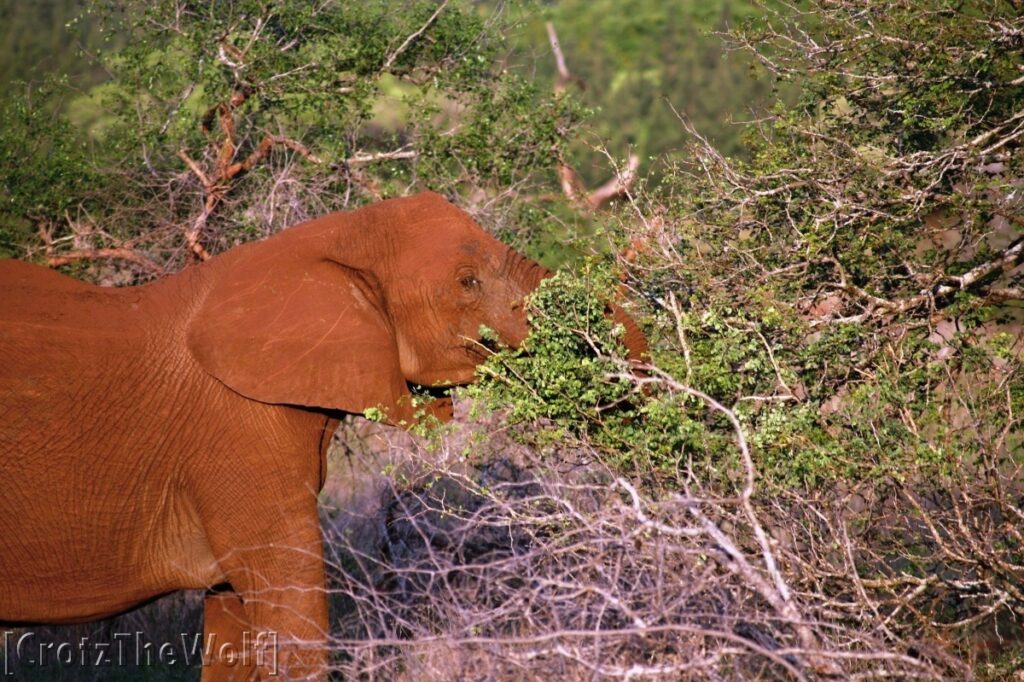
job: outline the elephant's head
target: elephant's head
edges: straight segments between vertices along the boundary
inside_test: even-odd
[[[262,242],[235,249],[209,262],[213,286],[190,323],[188,345],[202,367],[233,390],[255,400],[358,412],[375,405],[392,405],[408,392],[407,383],[438,386],[468,383],[487,352],[479,339],[482,325],[495,331],[503,342],[517,346],[528,333],[523,300],[548,272],[486,233],[465,213],[432,192],[386,201],[350,213],[335,213],[285,231]],[[615,307],[612,314],[627,327],[626,343],[634,360],[646,352],[646,343],[631,319]]]

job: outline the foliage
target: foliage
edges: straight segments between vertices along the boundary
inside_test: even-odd
[[[48,0],[44,2],[22,2],[18,0],[0,0],[0,84],[8,88],[16,82],[41,80],[50,73],[68,77],[74,87],[83,89],[103,79],[102,69],[84,57],[84,53],[92,51],[104,44],[106,37],[99,30],[98,23],[82,13],[85,0]]]
[[[60,186],[61,200],[55,204],[47,193],[36,196],[50,215],[80,205],[88,212],[45,227],[42,244],[26,238],[21,245],[26,256],[43,252],[51,264],[97,262],[97,253],[113,254],[120,262],[96,264],[90,276],[103,280],[128,264],[136,280],[175,270],[188,262],[316,215],[425,187],[468,198],[522,248],[543,243],[535,235],[544,225],[517,223],[518,211],[508,199],[550,183],[552,158],[581,117],[577,106],[496,67],[503,14],[478,10],[469,3],[414,2],[399,12],[391,2],[313,4],[286,0],[271,3],[243,0],[207,3],[96,0],[89,10],[106,31],[123,39],[124,46],[99,55],[112,78],[88,93],[88,104],[72,103],[72,114],[99,106],[105,114],[90,117],[89,176],[104,201],[90,204],[80,187]],[[18,99],[4,110],[4,145],[17,144],[17,113],[28,107]],[[55,120],[53,134],[40,128],[23,134],[64,140],[68,125]],[[39,224],[20,204],[9,203],[12,214]],[[9,178],[16,191],[32,196],[33,185]],[[71,175],[79,160],[48,159],[46,164],[64,163]]]
[[[511,416],[534,420],[558,433],[602,449],[612,463],[663,491],[707,485],[721,492],[745,481],[732,424],[694,399],[694,389],[727,409],[740,422],[760,477],[757,510],[778,520],[779,541],[800,556],[790,568],[807,593],[832,595],[836,603],[860,603],[837,620],[881,617],[894,634],[929,632],[965,658],[977,654],[970,637],[1004,629],[1024,615],[1019,525],[1024,442],[1020,422],[1024,384],[1024,299],[1022,174],[1024,20],[1013,2],[844,1],[811,3],[806,12],[770,12],[748,22],[729,38],[781,80],[801,85],[801,98],[747,127],[747,160],[729,159],[685,120],[696,165],[680,164],[663,180],[664,196],[637,197],[620,215],[619,243],[635,252],[623,262],[626,282],[653,306],[645,321],[656,350],[654,366],[631,393],[609,344],[585,344],[589,321],[574,290],[607,298],[611,289],[591,282],[537,298],[537,341],[520,356],[500,354],[489,363],[483,382],[490,405],[511,404]],[[578,336],[553,354],[558,329]],[[575,364],[590,371],[585,378],[567,369]]]
[[[466,391],[490,410],[507,408],[504,417],[509,423],[535,425],[520,433],[530,442],[539,445],[581,439],[602,450],[605,458],[625,471],[648,478],[671,476],[678,466],[679,451],[702,452],[707,438],[714,437],[702,420],[703,409],[699,402],[670,395],[646,395],[635,388],[621,341],[625,329],[612,323],[599,292],[611,292],[613,280],[607,268],[594,261],[577,273],[562,272],[544,281],[527,302],[531,333],[521,347],[500,349],[478,368],[478,381]],[[671,358],[659,358],[659,364],[666,367]],[[713,473],[717,463],[706,461]]]
[[[604,413],[611,406],[621,406],[612,419],[620,428],[622,421],[636,417],[635,407],[628,403],[632,387],[629,380],[606,380],[620,369],[615,358],[623,358],[624,350],[619,340],[623,331],[605,315],[605,306],[592,292],[608,287],[607,274],[591,268],[578,275],[562,272],[544,281],[528,300],[527,307],[531,333],[521,347],[500,349],[478,368],[479,381],[469,389],[471,396],[482,398],[491,410],[509,405],[507,418],[514,423],[541,419],[550,424],[554,430],[543,437],[556,441],[568,432],[589,433],[599,441],[613,443],[624,437],[618,428],[605,428],[608,417]]]
[[[306,3],[217,2],[212,4],[94,0],[75,18],[76,1],[56,2],[52,15],[17,5],[9,9],[27,51],[50,50],[61,72],[72,74],[75,87],[52,98],[90,142],[107,197],[102,209],[48,235],[57,248],[36,242],[22,229],[14,240],[21,255],[45,251],[52,262],[82,261],[81,250],[60,247],[72,241],[93,250],[132,248],[142,257],[76,270],[82,276],[122,283],[126,266],[136,280],[181,267],[196,242],[190,234],[182,251],[182,234],[199,221],[197,241],[211,252],[302,220],[312,202],[315,213],[400,192],[418,184],[473,197],[502,236],[549,265],[580,258],[591,244],[603,243],[588,217],[567,209],[552,182],[553,159],[564,157],[577,164],[587,185],[607,180],[609,160],[589,147],[600,139],[618,156],[631,146],[658,175],[662,166],[652,161],[678,153],[684,136],[672,107],[694,120],[728,150],[738,151],[736,126],[724,122],[731,114],[742,117],[768,94],[771,83],[746,77],[753,63],[739,54],[726,54],[713,32],[756,12],[750,2],[666,3],[630,0],[626,7],[566,0],[555,4],[457,3],[448,7],[384,69],[392,52],[431,18],[436,2],[411,3],[409,12],[396,10],[392,2],[326,3],[319,9]],[[227,155],[242,162],[269,133],[302,142],[323,164],[311,164],[279,144],[252,170],[225,183],[232,197],[200,220],[208,194],[198,178],[188,176],[178,152],[185,151],[211,176],[225,134],[212,110],[242,92],[245,101],[231,112],[239,143]],[[560,30],[572,71],[585,86],[555,98],[550,93],[556,79],[543,22],[550,19]],[[597,112],[589,138],[582,144],[577,133],[586,112]],[[51,30],[67,29],[59,48],[48,45]],[[534,196],[533,205],[506,200]],[[483,186],[494,201],[472,192]],[[109,75],[107,82],[94,86],[97,74]]]
[[[1014,227],[1022,222],[1014,184],[1021,173],[1019,103],[1024,93],[1018,70],[1024,44],[1011,27],[1020,23],[1016,11],[1001,3],[969,3],[957,12],[945,3],[841,3],[815,8],[816,39],[788,14],[749,24],[734,40],[751,47],[778,76],[803,83],[803,99],[750,130],[751,161],[731,162],[703,143],[693,149],[706,171],[698,176],[678,171],[667,215],[658,221],[678,251],[650,254],[643,277],[663,291],[682,281],[693,292],[679,326],[688,335],[695,382],[748,417],[755,440],[766,444],[766,464],[780,463],[786,481],[898,475],[970,456],[977,444],[950,418],[960,400],[958,378],[969,373],[978,389],[988,385],[995,392],[968,407],[979,428],[1000,430],[1006,420],[989,401],[1005,402],[998,392],[1020,384],[1018,345],[996,362],[991,334],[1013,319],[1016,309],[992,305],[1015,297],[1019,258]]]
[[[88,161],[87,150],[66,121],[55,117],[47,104],[59,83],[49,82],[35,89],[23,84],[13,86],[22,88],[23,96],[0,102],[0,167],[0,257],[13,253],[16,243],[24,239],[31,222],[52,222],[62,219],[67,211],[76,209],[96,181]]]
[[[516,61],[535,74],[535,81],[554,84],[558,78],[544,25],[548,20],[555,26],[575,87],[570,91],[595,112],[591,128],[592,135],[571,147],[580,172],[591,186],[607,177],[607,160],[587,145],[606,146],[616,156],[624,155],[628,145],[644,160],[643,168],[660,175],[664,160],[680,157],[687,141],[676,112],[688,118],[727,155],[745,153],[739,139],[740,126],[732,120],[748,120],[769,101],[775,83],[744,54],[728,50],[716,34],[762,13],[754,1],[738,0],[664,2],[657,0],[561,0],[530,11],[512,40]]]
[[[701,138],[693,148],[706,170],[698,176],[680,168],[672,178],[670,201],[631,206],[622,227],[640,250],[640,261],[630,267],[634,283],[660,308],[651,322],[660,339],[656,365],[733,408],[746,425],[768,473],[782,483],[807,485],[948,472],[951,462],[974,461],[979,433],[1002,433],[1022,387],[1018,307],[998,304],[1018,297],[1020,250],[1011,228],[1022,220],[1015,185],[1020,174],[1020,115],[1013,107],[1024,95],[1017,68],[1024,45],[1014,30],[1016,14],[1001,4],[981,3],[965,10],[971,21],[937,6],[895,2],[869,12],[871,32],[865,33],[852,17],[865,15],[859,2],[817,7],[814,28],[828,39],[818,52],[789,45],[785,37],[817,41],[788,15],[776,15],[788,33],[771,23],[752,23],[734,39],[753,48],[778,75],[806,83],[804,98],[752,129],[750,162],[729,161]],[[511,403],[512,418],[545,418],[563,427],[601,422],[600,409],[621,403],[628,391],[614,375],[609,342],[588,343],[589,335],[602,333],[591,292],[609,292],[610,283],[587,276],[578,282],[556,277],[534,301],[534,336],[522,350],[497,354],[485,372],[484,390],[496,392],[491,404]],[[645,452],[632,411],[615,429],[634,454]],[[925,87],[937,72],[922,59],[931,53],[939,71],[953,73],[957,86]],[[895,80],[912,52],[928,78]],[[940,116],[957,127],[930,136],[922,134]],[[1000,456],[1019,457],[1019,437],[1003,443]],[[705,456],[720,457],[703,434],[695,444]],[[964,377],[970,377],[972,400],[963,406]],[[656,455],[660,461],[686,440],[681,438]],[[636,209],[653,215],[639,224],[631,217]],[[976,57],[972,66],[956,61],[968,52]],[[893,111],[901,111],[902,123],[891,122]],[[994,34],[1001,50],[987,49]]]

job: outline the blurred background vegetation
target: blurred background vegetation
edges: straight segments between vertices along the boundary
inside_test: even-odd
[[[745,52],[728,50],[719,34],[763,14],[754,1],[734,0],[659,2],[652,0],[558,0],[526,13],[522,27],[512,35],[510,61],[531,72],[538,82],[555,82],[557,75],[544,24],[550,21],[556,28],[573,80],[572,91],[593,113],[584,143],[606,146],[611,153],[624,157],[627,147],[640,155],[643,167],[660,177],[662,165],[682,157],[689,139],[676,114],[684,115],[726,155],[744,155],[739,122],[753,120],[775,99],[777,85]],[[603,180],[608,171],[606,157],[586,153],[587,146],[580,144],[573,148],[578,155],[580,172],[592,183]]]
[[[558,79],[544,23],[550,21],[556,26],[574,80],[574,93],[592,112],[593,142],[606,144],[613,153],[621,154],[630,146],[649,164],[679,153],[687,139],[672,108],[689,117],[702,132],[728,154],[743,153],[735,120],[749,120],[769,102],[774,82],[760,74],[747,54],[727,50],[716,34],[759,14],[755,3],[748,0],[684,0],[669,3],[652,0],[563,0],[527,3],[504,9],[498,0],[475,3],[481,13],[514,12],[502,59],[507,67],[542,85]],[[124,46],[125,34],[103,30],[88,0],[1,0],[0,5],[0,85],[7,89],[18,83],[41,83],[54,74],[66,79],[73,92],[61,99],[63,107],[71,107],[67,98],[85,94],[110,77],[94,55]],[[608,165],[600,158],[581,163],[580,170],[591,181],[603,179]],[[100,115],[97,110],[79,112],[81,122]]]
[[[80,0],[41,0],[37,2],[20,2],[16,0],[5,0],[0,6],[0,83],[6,89],[19,81],[25,82],[40,81],[52,73],[65,76],[82,91],[104,80],[105,74],[99,65],[88,59],[83,59],[83,52],[99,50],[106,42],[95,20],[85,13],[86,3]]]
[[[508,3],[492,0],[473,3],[467,13],[488,28],[490,44],[475,57],[501,68],[497,81],[519,84],[492,104],[508,116],[516,108],[520,118],[506,122],[527,131],[560,80],[545,24],[555,27],[571,76],[558,124],[557,143],[566,147],[565,158],[587,187],[596,187],[613,175],[609,154],[620,165],[630,154],[639,157],[639,174],[655,186],[673,162],[685,160],[686,133],[678,117],[685,116],[726,154],[745,155],[736,121],[755,119],[777,94],[777,84],[745,53],[727,50],[717,34],[757,15],[754,3],[747,0],[696,1],[614,0]],[[84,0],[46,0],[36,3],[0,0],[0,82],[11,96],[6,99],[7,133],[5,186],[18,186],[22,197],[9,197],[0,210],[0,249],[13,254],[34,229],[26,201],[49,205],[56,216],[68,206],[39,199],[49,195],[78,204],[86,188],[112,187],[95,176],[98,166],[111,165],[150,135],[198,141],[200,108],[211,103],[207,88],[221,80],[215,67],[201,73],[169,72],[158,53],[174,48],[154,29],[159,20],[153,16],[132,27],[132,14],[145,3],[97,3]],[[414,105],[408,81],[386,74],[365,89],[345,96],[320,114],[335,121],[336,133],[309,129],[308,120],[296,127],[322,145],[357,128],[381,149],[387,139],[403,145],[429,115],[449,122],[462,105],[448,101],[444,86]],[[596,229],[591,217],[549,203],[515,219],[539,228],[510,227],[502,232],[530,254],[551,266],[580,257],[592,244]],[[194,116],[181,122],[192,129],[145,129],[142,110],[151,107],[150,116],[174,112],[174,98],[197,77],[206,79],[180,104]],[[48,162],[36,165],[33,180],[13,170],[26,152]],[[150,88],[160,104],[132,98],[132,87]],[[193,45],[204,38],[216,43],[217,36],[205,29],[192,35]],[[141,196],[117,198],[119,202],[140,203],[149,195],[144,189]],[[523,160],[522,144],[502,153]],[[167,215],[149,215],[151,225],[173,219]],[[468,135],[454,142],[468,149],[475,143]],[[36,143],[26,143],[15,130],[19,125]],[[426,167],[419,174],[436,177],[437,168]],[[386,3],[370,4],[383,17]],[[534,166],[553,181],[552,163],[547,170]],[[272,118],[265,117],[254,124],[265,127]],[[40,148],[40,137],[52,141]],[[125,127],[134,114],[140,119]]]

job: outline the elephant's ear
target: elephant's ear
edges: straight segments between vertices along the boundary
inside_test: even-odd
[[[401,373],[396,340],[384,311],[379,285],[364,275],[325,259],[304,263],[293,258],[277,259],[243,248],[243,253],[225,255],[234,257],[217,264],[212,289],[193,318],[188,329],[188,348],[202,369],[239,394],[261,402],[288,404],[361,412],[370,407],[392,404],[408,390]]]

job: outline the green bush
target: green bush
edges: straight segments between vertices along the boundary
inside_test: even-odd
[[[180,269],[203,250],[212,254],[322,213],[428,188],[487,206],[485,219],[517,246],[552,263],[565,251],[542,234],[553,218],[525,221],[518,196],[536,192],[556,196],[552,162],[581,121],[583,111],[572,99],[555,96],[500,67],[504,15],[454,1],[440,11],[436,2],[420,0],[397,12],[390,2],[312,4],[293,0],[233,0],[205,5],[133,0],[95,0],[88,7],[90,20],[118,39],[97,56],[111,78],[80,96],[67,88],[33,92],[31,101],[9,103],[3,112],[3,210],[21,231],[5,240],[20,243],[19,256],[42,245],[25,237],[47,220],[51,255],[70,259],[101,248],[134,251],[129,282]],[[129,263],[107,263],[78,274],[101,279]],[[89,210],[80,226],[57,218],[80,206]],[[88,128],[77,130],[57,112],[60,98],[75,121]]]
[[[690,148],[691,163],[681,164],[663,180],[661,195],[634,196],[619,217],[618,243],[636,245],[637,260],[627,266],[627,282],[654,304],[643,318],[659,369],[640,382],[624,380],[601,304],[616,283],[590,274],[553,280],[533,304],[534,335],[521,352],[501,352],[485,366],[478,389],[487,403],[535,426],[524,430],[536,442],[571,439],[597,447],[620,472],[651,483],[669,497],[682,492],[735,498],[738,487],[751,494],[751,508],[772,522],[773,543],[792,552],[787,574],[808,594],[853,607],[830,612],[830,620],[886,630],[886,637],[929,637],[974,666],[980,640],[1014,632],[1006,660],[1018,660],[1022,595],[1021,547],[1024,381],[1024,205],[1021,201],[1024,20],[1014,3],[899,0],[812,2],[806,12],[765,12],[731,37],[783,81],[797,83],[803,95],[795,105],[781,103],[747,130],[745,159],[730,158],[698,136]],[[747,489],[732,424],[680,386],[701,390],[736,416],[749,444],[757,485]]]
[[[51,226],[63,221],[68,212],[75,213],[82,202],[87,201],[98,180],[90,164],[87,146],[63,118],[54,114],[51,100],[65,84],[52,79],[42,86],[34,87],[24,83],[12,83],[9,96],[0,103],[0,256],[10,256],[30,239],[32,224]]]

